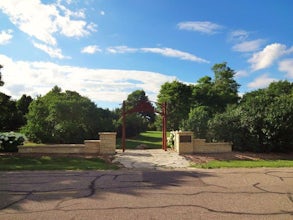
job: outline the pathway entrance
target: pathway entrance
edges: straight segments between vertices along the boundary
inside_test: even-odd
[[[116,149],[117,153],[113,162],[118,162],[126,168],[133,169],[164,169],[185,168],[189,167],[189,161],[175,152],[171,150],[163,151],[160,149],[151,149],[137,150],[139,149],[131,150],[130,149],[125,152],[121,150],[117,150]]]

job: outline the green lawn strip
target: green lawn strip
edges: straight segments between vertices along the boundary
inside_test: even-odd
[[[143,132],[138,135],[138,136],[131,138],[127,138],[126,141],[126,148],[129,149],[134,149],[139,145],[144,144],[142,145],[147,145],[148,148],[154,149],[158,149],[162,148],[162,132],[160,131],[146,131],[148,132]],[[121,148],[121,138],[117,139],[118,148]]]
[[[99,158],[81,158],[59,157],[52,157],[48,156],[36,157],[26,157],[8,156],[0,157],[0,171],[8,171],[31,170],[100,170],[117,169],[117,166],[107,163],[103,160]]]
[[[192,167],[201,168],[211,169],[216,168],[249,168],[268,167],[272,168],[287,167],[293,167],[293,160],[267,160],[247,161],[238,160],[222,161],[218,161],[214,160],[216,161],[211,161],[206,163],[200,164],[193,164],[191,165]]]

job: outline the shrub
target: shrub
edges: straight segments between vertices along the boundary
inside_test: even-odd
[[[11,133],[0,133],[0,150],[4,152],[16,152],[18,151],[18,147],[16,146],[23,145],[25,138],[21,135],[17,134],[13,132],[9,132]]]

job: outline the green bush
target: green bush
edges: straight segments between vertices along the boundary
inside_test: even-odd
[[[15,132],[12,132],[8,133],[0,133],[0,151],[7,152],[17,152],[18,150],[17,146],[22,145],[25,139],[22,135],[14,133]]]

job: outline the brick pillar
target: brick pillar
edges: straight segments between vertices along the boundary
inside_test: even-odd
[[[101,132],[99,133],[100,139],[100,154],[115,154],[116,146],[116,132]]]
[[[180,154],[191,154],[194,152],[193,149],[193,132],[185,131],[181,132],[176,132],[175,137],[175,144],[174,142],[175,150]]]

